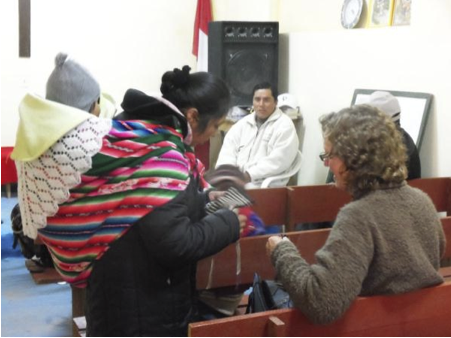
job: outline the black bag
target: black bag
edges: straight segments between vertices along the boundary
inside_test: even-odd
[[[247,305],[246,313],[254,313],[277,309],[289,308],[293,307],[293,305],[289,295],[283,288],[281,284],[275,281],[269,280],[262,280],[260,276],[255,272],[253,283],[253,290],[249,296],[248,307]]]
[[[13,249],[17,248],[17,244],[20,244],[21,251],[24,257],[31,259],[35,254],[35,247],[33,239],[30,238],[24,235],[23,232],[21,216],[19,204],[16,204],[12,210],[11,215],[11,224],[13,232],[14,240],[13,245]]]
[[[45,245],[36,245],[33,239],[28,237],[29,236],[24,235],[23,230],[20,208],[19,204],[16,204],[11,213],[11,224],[13,232],[14,240],[13,245],[13,249],[15,249],[19,243],[21,250],[24,257],[28,259],[33,259],[35,263],[44,267],[53,267],[53,262],[50,253]]]

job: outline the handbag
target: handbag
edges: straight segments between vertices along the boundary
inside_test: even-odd
[[[253,282],[253,289],[249,296],[248,305],[246,309],[246,313],[254,313],[277,309],[289,308],[293,307],[292,301],[287,291],[283,287],[281,283],[271,280],[264,280],[255,272]]]

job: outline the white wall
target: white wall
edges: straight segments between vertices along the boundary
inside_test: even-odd
[[[297,183],[303,185],[324,183],[327,171],[319,160],[317,155],[323,150],[321,133],[318,118],[323,114],[338,110],[350,104],[354,89],[360,88],[426,92],[434,95],[432,110],[430,114],[420,155],[424,177],[441,176],[451,176],[451,84],[451,0],[415,0],[412,15],[412,22],[410,26],[346,30],[336,27],[335,23],[326,22],[316,30],[301,30],[289,34],[288,77],[289,91],[298,97],[304,120],[303,148],[304,160]],[[310,1],[296,1],[298,8],[282,8],[288,3],[294,6],[294,1],[282,0],[281,21],[293,31],[296,31],[296,22],[303,22],[303,14]],[[300,13],[295,19],[289,15],[290,11]],[[340,10],[332,6],[339,18]],[[332,16],[326,14],[327,20]]]
[[[1,146],[14,145],[18,120],[17,109],[18,104],[25,93],[30,90],[44,96],[46,81],[54,66],[54,57],[60,51],[68,52],[91,71],[101,84],[102,89],[110,93],[120,103],[126,89],[132,87],[144,90],[159,90],[161,76],[165,71],[188,64],[195,70],[195,57],[191,54],[196,0],[166,0],[162,1],[134,0],[45,0],[31,1],[31,58],[18,59],[18,0],[1,0],[0,4],[1,79],[2,96],[1,105]]]
[[[340,13],[342,5],[344,1],[338,0],[279,0],[279,10],[280,32],[285,33],[290,32],[327,30],[336,29],[341,29],[341,18]]]
[[[211,0],[214,19],[216,21],[278,21],[279,13],[279,4],[280,0]]]

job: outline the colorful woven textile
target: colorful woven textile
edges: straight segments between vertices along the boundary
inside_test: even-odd
[[[191,148],[184,143],[182,134],[172,128],[147,121],[113,121],[113,129],[104,137],[102,149],[92,159],[92,169],[85,173],[80,184],[70,191],[70,198],[59,207],[57,214],[47,219],[47,226],[39,231],[40,237],[49,248],[57,269],[66,281],[80,287],[84,287],[92,269],[93,262],[103,255],[111,243],[123,235],[137,220],[173,199],[179,192],[185,190],[190,180],[190,174],[200,178],[202,188],[208,185],[203,179],[203,166],[195,157]]]
[[[101,149],[103,136],[111,129],[111,120],[90,117],[65,134],[39,156],[31,161],[15,160],[18,174],[18,196],[23,224],[24,235],[34,239],[37,237],[37,230],[47,226],[47,217],[55,215],[58,210],[58,205],[68,200],[70,194],[69,189],[74,187],[81,182],[81,174],[89,170],[92,164],[92,157]]]

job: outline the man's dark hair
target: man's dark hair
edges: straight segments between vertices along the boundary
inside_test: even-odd
[[[254,96],[256,91],[262,89],[270,89],[275,100],[277,102],[278,92],[277,86],[268,82],[263,82],[258,84],[253,88],[253,90],[252,95]]]

